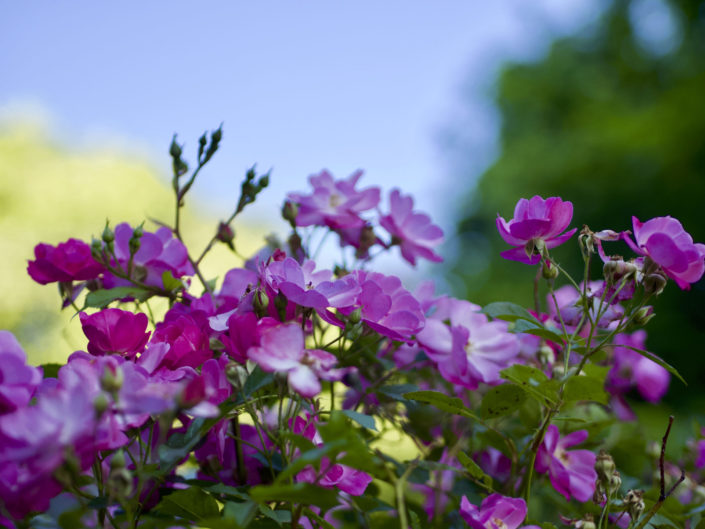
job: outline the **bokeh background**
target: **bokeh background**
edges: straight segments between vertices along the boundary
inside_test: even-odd
[[[632,213],[643,220],[668,213],[680,219],[696,241],[705,241],[705,105],[705,2],[690,0],[550,0],[333,2],[318,0],[295,2],[56,2],[37,0],[30,2],[2,2],[0,21],[0,268],[0,326],[16,333],[36,364],[64,357],[83,343],[75,320],[65,313],[57,317],[58,297],[52,288],[33,284],[23,270],[36,242],[57,243],[71,236],[87,239],[100,232],[106,219],[136,223],[146,218],[170,218],[168,145],[175,132],[193,161],[197,136],[224,123],[222,148],[196,185],[189,211],[187,238],[196,240],[227,215],[237,199],[239,183],[247,168],[272,169],[272,184],[236,227],[240,252],[254,251],[265,232],[285,230],[275,214],[287,191],[306,189],[306,176],[326,167],[339,177],[365,168],[364,182],[413,192],[419,209],[429,212],[446,232],[445,265],[422,268],[420,275],[436,277],[441,290],[481,303],[501,299],[527,304],[531,294],[531,269],[497,258],[503,246],[493,226],[497,212],[508,218],[518,197],[559,195],[575,204],[575,226],[630,229]],[[671,284],[659,301],[647,345],[687,375],[688,388],[673,382],[668,406],[697,412],[705,402],[705,286],[702,281],[686,293]],[[561,248],[558,259],[577,272],[577,247]],[[215,257],[214,270],[228,259],[225,253]],[[412,282],[419,272],[400,270]]]

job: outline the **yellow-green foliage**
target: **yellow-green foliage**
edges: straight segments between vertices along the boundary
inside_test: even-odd
[[[31,126],[14,126],[9,130],[0,131],[0,264],[0,328],[10,330],[16,334],[34,364],[62,361],[74,350],[84,349],[86,341],[71,308],[61,311],[56,285],[37,285],[26,273],[27,260],[33,258],[33,247],[41,241],[54,245],[71,237],[79,238],[90,242],[91,235],[100,235],[107,218],[113,226],[124,221],[134,225],[146,220],[145,230],[157,229],[150,218],[173,222],[174,197],[165,177],[160,178],[156,170],[143,160],[130,158],[127,154],[111,151],[72,152],[49,141],[39,128]],[[199,253],[217,225],[217,219],[207,219],[187,206],[183,219],[185,239],[193,244],[192,253]],[[242,263],[227,249],[220,244],[204,262],[204,274],[208,278],[222,276],[227,269]],[[236,226],[238,252],[248,256],[261,245],[262,236],[251,229]],[[192,290],[200,294],[199,285],[194,282]],[[169,160],[165,156],[164,167],[169,167]]]

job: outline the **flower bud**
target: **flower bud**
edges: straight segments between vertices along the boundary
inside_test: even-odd
[[[123,450],[118,450],[112,457],[110,461],[110,466],[111,470],[122,468],[125,468],[126,464],[125,456]]]
[[[584,255],[588,256],[594,252],[594,241],[593,234],[585,226],[578,239],[581,250]]]
[[[265,174],[259,179],[258,186],[260,190],[265,188],[268,187],[269,183],[269,174]]]
[[[622,483],[621,476],[618,471],[614,471],[614,472],[610,478],[607,487],[607,491],[608,489],[610,495],[617,493],[621,487]]]
[[[618,257],[612,257],[612,259],[603,265],[603,274],[606,282],[610,285],[617,284],[621,279],[626,279],[635,275],[637,271],[637,266],[630,262],[626,262],[622,259]]]
[[[646,276],[643,281],[644,291],[650,294],[659,295],[664,289],[667,283],[667,278],[663,275],[659,273],[653,273]]]
[[[99,393],[94,400],[93,405],[97,416],[99,417],[109,408],[110,402],[106,394],[104,393]]]
[[[644,306],[638,310],[634,316],[633,320],[635,324],[641,326],[645,326],[655,315],[654,311],[652,306]]]
[[[244,386],[248,376],[246,369],[241,365],[234,362],[229,362],[225,368],[225,373],[228,381],[231,385],[236,391],[240,391]]]
[[[629,515],[630,515],[632,521],[636,521],[642,514],[645,508],[645,504],[643,498],[644,490],[629,490],[623,499],[623,502]]]
[[[263,317],[267,314],[267,310],[269,303],[269,298],[263,290],[259,289],[254,292],[253,299],[253,307],[256,313],[259,317]]]
[[[128,243],[130,253],[133,255],[139,250],[141,244],[140,240],[143,234],[143,228],[141,224],[134,229],[131,237]]]
[[[118,468],[120,469],[111,470],[107,483],[107,488],[111,496],[119,498],[124,498],[129,496],[133,490],[133,477],[131,472],[125,468]]]
[[[360,322],[361,320],[361,310],[362,309],[358,308],[351,312],[348,317],[348,321],[352,324],[354,325]]]
[[[290,223],[294,228],[295,224],[296,218],[298,214],[298,205],[295,203],[290,201],[286,201],[283,206],[281,211],[282,217]]]
[[[221,221],[218,226],[216,234],[216,240],[222,242],[228,246],[229,248],[234,249],[234,245],[233,243],[235,236],[234,231],[231,226]]]
[[[124,375],[121,368],[118,366],[113,367],[107,365],[100,380],[101,389],[109,393],[113,393],[121,389],[124,379]]]
[[[110,229],[109,225],[106,221],[106,224],[102,234],[102,239],[105,243],[110,244],[114,242],[115,238],[114,232]]]
[[[606,487],[616,470],[616,466],[612,457],[605,451],[601,450],[596,458],[595,467],[594,467],[599,479]]]
[[[93,238],[91,244],[91,257],[98,262],[103,262],[103,245],[100,240]]]
[[[557,278],[559,274],[559,270],[556,266],[552,266],[550,261],[546,260],[543,265],[542,270],[542,274],[545,279],[550,280]]]
[[[592,514],[586,514],[584,518],[580,520],[578,520],[575,524],[576,529],[596,529],[596,524],[594,523],[594,519]]]
[[[170,147],[169,152],[172,158],[177,159],[181,157],[182,153],[182,149],[180,145],[176,142],[176,135],[174,135]]]

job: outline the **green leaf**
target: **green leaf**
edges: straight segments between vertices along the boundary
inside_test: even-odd
[[[377,394],[381,394],[394,400],[402,402],[408,402],[408,399],[404,398],[405,394],[413,392],[418,391],[418,386],[411,384],[398,384],[394,385],[386,385],[379,388],[376,391]]]
[[[521,306],[510,302],[494,302],[485,306],[480,312],[485,314],[491,317],[508,321],[515,321],[518,319],[526,320],[533,323],[539,327],[543,327],[540,321],[535,318],[528,310]]]
[[[517,364],[501,371],[500,376],[504,379],[509,381],[521,387],[528,393],[539,401],[543,405],[547,399],[552,405],[558,402],[558,393],[559,385],[558,381],[550,379],[540,370],[531,366]]]
[[[125,298],[133,298],[138,301],[144,301],[152,295],[150,291],[134,286],[123,286],[106,290],[102,289],[91,292],[86,295],[84,307],[104,308],[108,306],[111,302]]]
[[[265,516],[271,519],[277,523],[281,527],[283,523],[291,523],[291,512],[286,510],[273,510],[265,505],[260,505],[259,508],[260,512]]]
[[[185,433],[173,433],[164,445],[160,445],[158,451],[161,470],[170,469],[180,461],[185,458],[207,432],[217,421],[217,419],[212,419],[196,418],[191,423]]]
[[[423,391],[417,391],[404,394],[404,398],[433,405],[440,410],[474,419],[479,421],[480,419],[466,408],[461,399],[448,396],[439,392],[425,390]]]
[[[39,366],[43,371],[43,378],[57,378],[59,369],[64,366],[62,364],[54,363],[46,363],[48,364],[43,364]]]
[[[167,270],[162,273],[162,280],[163,288],[168,291],[173,291],[183,289],[184,287],[183,283],[178,279],[175,278],[170,270]]]
[[[250,491],[250,496],[256,501],[263,503],[274,501],[282,501],[291,502],[296,504],[315,505],[320,507],[325,510],[332,508],[338,504],[337,491],[330,489],[321,488],[308,483],[295,483],[293,484],[269,485],[262,485],[253,487]]]
[[[604,388],[604,381],[594,377],[581,375],[572,377],[566,382],[564,394],[565,401],[592,401],[604,404],[608,404],[608,396]]]
[[[234,502],[232,501],[226,502],[223,511],[223,518],[235,523],[242,528],[247,527],[252,521],[259,510],[258,505],[255,501],[249,500],[242,502]]]
[[[510,328],[511,331],[515,333],[522,333],[531,334],[559,344],[564,343],[564,338],[562,335],[555,331],[548,329],[542,325],[530,320],[521,319],[517,319]]]
[[[258,366],[256,366],[246,380],[243,389],[246,398],[248,398],[257,391],[272,383],[274,379],[273,373],[268,373],[264,371]]]
[[[459,452],[457,457],[459,462],[462,464],[472,479],[478,482],[488,489],[492,491],[492,478],[483,471],[476,462],[463,452]]]
[[[328,529],[337,529],[332,524],[327,521],[321,516],[310,509],[304,509],[304,513],[308,518],[312,519],[318,523],[321,528]]]
[[[661,366],[680,380],[684,385],[688,385],[684,378],[680,374],[675,368],[666,362],[658,356],[648,351],[625,345],[621,347],[626,347],[636,352]]]
[[[485,418],[493,418],[503,416],[512,413],[522,405],[526,398],[527,394],[520,386],[509,384],[503,384],[491,388],[485,395],[482,400],[481,407],[481,416]]]
[[[374,417],[352,410],[341,410],[342,413],[365,428],[372,430],[377,431]]]
[[[214,498],[196,486],[190,488],[176,491],[163,497],[155,509],[158,512],[183,518],[194,521],[202,520],[206,518],[218,516],[219,512],[218,504]]]

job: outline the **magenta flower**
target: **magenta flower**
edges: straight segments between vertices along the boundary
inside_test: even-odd
[[[150,343],[164,343],[169,345],[169,349],[160,361],[159,366],[173,370],[185,366],[196,368],[213,356],[210,346],[209,335],[204,327],[190,315],[182,314],[157,324]],[[142,356],[149,356],[153,353],[148,349]]]
[[[335,356],[323,350],[313,350],[305,349],[304,336],[303,332],[297,324],[285,324],[265,328],[262,332],[259,346],[250,348],[247,353],[249,358],[260,366],[264,371],[287,373],[290,387],[301,395],[308,398],[316,396],[321,390],[320,379],[329,380],[340,380],[347,371],[343,369],[333,369],[337,361]]]
[[[510,365],[520,352],[520,344],[516,335],[508,332],[508,323],[499,320],[489,321],[486,315],[479,312],[480,307],[469,302],[452,298],[440,298],[436,304],[436,310],[426,321],[425,327],[418,335],[419,342],[432,360],[436,363],[442,376],[448,381],[475,390],[480,382],[494,384],[500,382],[499,372]]]
[[[642,224],[636,217],[632,216],[635,242],[627,236],[623,237],[626,243],[638,254],[649,258],[662,268],[666,275],[674,280],[681,289],[689,289],[691,284],[697,282],[702,277],[705,270],[705,244],[693,243],[693,239],[683,228],[680,222],[670,216],[653,218]]]
[[[143,351],[151,332],[145,332],[148,324],[148,317],[142,313],[134,313],[114,308],[108,308],[91,315],[81,312],[79,315],[83,331],[89,341],[87,348],[90,353],[97,356],[115,353],[130,358]]]
[[[314,192],[310,195],[298,193],[289,193],[288,198],[299,205],[298,214],[296,218],[296,226],[327,226],[333,229],[355,227],[364,225],[365,221],[360,217],[360,213],[376,207],[380,199],[380,189],[376,187],[370,187],[359,191],[355,189],[357,182],[362,175],[362,171],[356,171],[348,179],[336,181],[328,171],[324,170],[317,175],[310,176],[309,180]]]
[[[40,369],[27,365],[27,356],[12,333],[5,330],[0,330],[0,415],[11,412],[28,405],[42,379],[42,373]]]
[[[594,469],[596,457],[594,453],[588,450],[576,450],[568,451],[567,448],[584,442],[588,436],[587,430],[579,430],[561,438],[558,429],[555,425],[550,425],[539,448],[534,468],[541,473],[549,473],[550,480],[555,490],[569,500],[571,496],[582,502],[588,501],[594,493],[597,475]]]
[[[132,277],[137,279],[148,285],[159,287],[163,286],[162,275],[165,271],[170,271],[175,278],[194,274],[193,268],[189,261],[186,246],[173,236],[171,229],[161,226],[155,233],[145,231],[140,238],[140,246],[133,258],[133,268]],[[121,223],[115,227],[115,240],[114,245],[116,258],[121,268],[126,271],[130,257],[129,243],[134,231],[127,223]],[[124,285],[131,285],[127,281],[115,277],[107,273],[105,284],[107,288]]]
[[[294,258],[289,257],[281,261],[271,261],[262,271],[263,281],[275,292],[281,292],[288,300],[297,305],[323,311],[329,307],[344,307],[353,304],[361,289],[352,277],[347,277],[333,281],[333,273],[329,270],[323,270],[315,271],[315,262],[307,259],[301,266]]]
[[[335,488],[354,496],[361,496],[373,479],[369,474],[351,467],[331,462],[329,458],[323,457],[320,463],[320,471],[316,471],[312,466],[308,466],[296,475],[296,480],[300,482],[316,483],[324,488]],[[315,420],[310,417],[306,419],[297,416],[291,423],[293,433],[301,435],[311,441],[317,446],[322,446],[323,442],[315,428]]]
[[[523,499],[503,496],[497,493],[493,493],[484,499],[479,508],[471,503],[465,495],[461,498],[460,515],[472,529],[518,529],[528,514],[526,503]],[[524,529],[529,529],[537,526],[524,526]]]
[[[423,328],[425,319],[420,304],[412,294],[404,288],[399,278],[395,276],[387,276],[379,273],[360,270],[354,270],[348,277],[353,278],[360,286],[360,293],[354,305],[340,309],[341,313],[348,315],[356,309],[360,308],[362,321],[379,334],[398,341],[411,341],[413,336]]]
[[[577,227],[562,234],[572,220],[573,207],[571,202],[565,201],[558,197],[551,197],[545,200],[537,195],[528,200],[523,198],[516,205],[513,218],[508,222],[498,215],[496,222],[497,227],[502,239],[515,248],[500,253],[503,258],[530,264],[537,264],[541,259],[541,246],[550,249],[555,247],[566,241],[576,232]]]
[[[103,266],[93,259],[90,246],[82,241],[73,238],[54,247],[43,243],[34,247],[35,260],[28,262],[27,271],[33,280],[41,284],[47,284],[53,282],[64,282],[90,280],[98,277],[104,270]]]
[[[432,250],[443,242],[443,232],[441,228],[433,224],[430,218],[425,214],[413,211],[413,198],[409,195],[405,196],[397,189],[393,189],[390,195],[390,213],[380,217],[379,222],[392,236],[392,243],[400,246],[402,257],[410,263],[415,266],[417,257],[423,258],[436,262],[441,262],[443,258]]]

